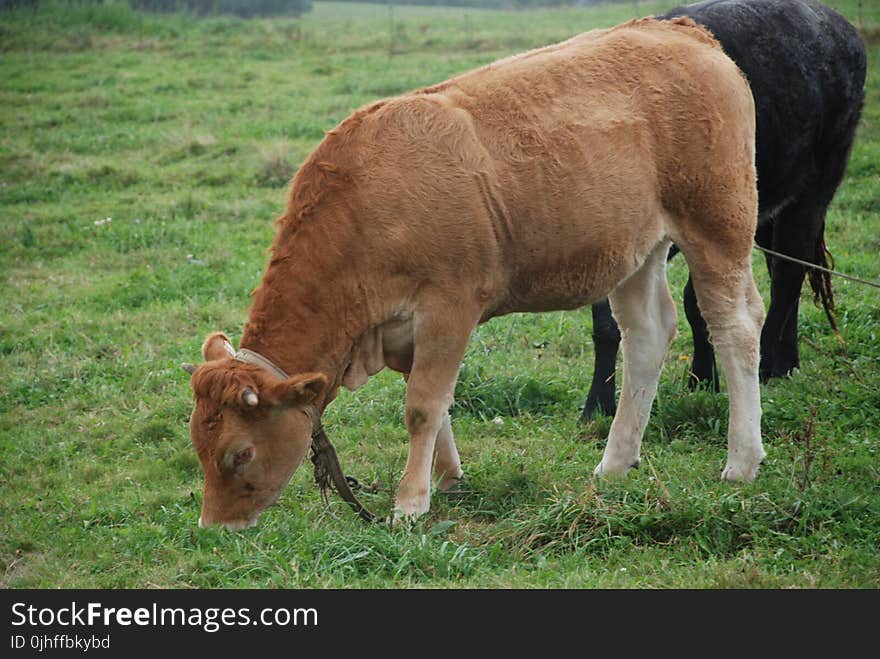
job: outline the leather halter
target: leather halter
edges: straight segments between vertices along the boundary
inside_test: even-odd
[[[326,506],[328,502],[327,489],[332,485],[343,500],[347,502],[364,521],[371,522],[377,518],[357,500],[352,488],[360,488],[358,481],[352,477],[345,476],[342,470],[334,447],[327,437],[320,419],[320,415],[315,408],[311,407],[305,410],[312,421],[310,452],[310,458],[313,464],[315,480]],[[247,349],[239,349],[232,357],[237,361],[258,366],[282,380],[288,379],[286,372],[264,356]]]
[[[256,365],[268,371],[280,379],[285,380],[289,377],[286,372],[271,361],[258,353],[247,349],[241,349],[234,353],[233,358],[237,361]]]

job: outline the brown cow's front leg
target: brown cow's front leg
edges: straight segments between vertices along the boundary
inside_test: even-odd
[[[395,518],[423,515],[429,510],[431,469],[436,447],[439,467],[459,477],[460,470],[449,424],[448,410],[452,402],[455,384],[470,334],[480,314],[466,314],[461,311],[463,305],[458,301],[458,307],[449,303],[435,304],[430,307],[437,312],[417,312],[415,316],[415,341],[413,367],[407,382],[405,418],[410,437],[409,453],[405,471],[399,485],[395,508]]]

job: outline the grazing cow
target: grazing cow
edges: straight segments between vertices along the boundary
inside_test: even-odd
[[[825,214],[845,171],[863,101],[867,57],[857,31],[842,16],[815,0],[711,0],[675,9],[660,18],[685,15],[710,29],[749,80],[756,103],[756,161],[759,196],[759,223],[755,239],[759,245],[822,266],[828,266],[824,238]],[[805,267],[767,255],[767,264],[771,278],[771,300],[761,338],[761,377],[765,379],[787,375],[799,365],[797,338],[798,305],[805,273]],[[615,413],[615,364],[620,336],[607,300],[592,306],[595,365],[592,384],[583,412],[583,421],[598,413]],[[707,382],[719,390],[718,375],[705,321],[699,313],[691,279],[684,290],[684,307],[695,340],[691,383]],[[821,302],[832,323],[833,299],[829,274],[810,269],[809,279],[817,300]]]
[[[696,290],[730,385],[729,447],[723,479],[752,480],[762,459],[758,370],[759,334],[765,311],[751,274],[750,253],[758,213],[754,161],[754,103],[746,80],[708,32],[689,19],[663,22],[645,18],[496,62],[438,85],[364,107],[330,131],[294,177],[285,214],[279,218],[269,264],[255,293],[238,352],[220,332],[208,336],[201,349],[206,363],[191,369],[195,403],[190,433],[206,477],[200,524],[239,528],[255,523],[260,512],[275,501],[308,450],[312,430],[341,384],[353,389],[386,365],[407,377],[405,420],[410,436],[409,455],[396,497],[396,516],[418,515],[428,511],[432,469],[444,489],[463,475],[447,414],[469,336],[477,324],[510,312],[537,312],[580,307],[608,295],[623,333],[623,394],[597,474],[622,474],[639,462],[640,447],[666,350],[677,328],[676,312],[665,278],[666,254],[674,240],[691,266]]]

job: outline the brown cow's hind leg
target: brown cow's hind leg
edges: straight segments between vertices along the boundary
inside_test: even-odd
[[[667,285],[665,268],[669,242],[665,240],[656,246],[640,269],[609,295],[613,314],[620,328],[623,360],[623,373],[619,403],[611,427],[603,458],[595,470],[595,475],[622,474],[639,464],[641,443],[657,388],[662,364],[677,327],[677,313]]]
[[[764,317],[764,307],[753,278],[747,250],[739,261],[723,262],[722,253],[715,251],[716,262],[709,265],[701,257],[689,262],[700,311],[705,318],[712,342],[719,357],[727,385],[729,401],[728,452],[726,465],[721,477],[730,481],[753,480],[765,454],[762,444],[760,427],[761,411],[758,375],[759,361],[759,339]]]

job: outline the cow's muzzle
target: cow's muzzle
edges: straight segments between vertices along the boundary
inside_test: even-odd
[[[229,521],[205,522],[201,516],[199,517],[198,524],[199,528],[207,528],[211,526],[220,525],[224,527],[225,529],[233,531],[242,530],[256,526],[259,516],[258,515],[249,520],[237,520]]]

